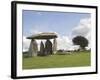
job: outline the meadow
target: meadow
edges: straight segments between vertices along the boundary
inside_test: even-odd
[[[79,67],[83,66],[81,67],[86,66],[90,66],[91,64],[91,55],[90,51],[80,51],[78,52],[71,52],[71,54],[66,53],[66,52],[62,54],[60,53],[58,53],[54,55],[43,56],[29,57],[23,57],[23,61],[22,62],[23,64],[22,65],[23,69],[34,69],[49,68],[56,68],[71,67]]]

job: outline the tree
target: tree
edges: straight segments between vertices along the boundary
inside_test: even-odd
[[[85,37],[79,36],[77,36],[72,39],[72,40],[75,46],[76,45],[80,45],[80,48],[83,50],[85,50],[85,47],[88,46],[88,41]]]

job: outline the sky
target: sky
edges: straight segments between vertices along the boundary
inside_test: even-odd
[[[41,11],[27,10],[23,10],[22,14],[22,18],[23,32],[23,50],[28,50],[30,41],[26,39],[26,37],[37,33],[44,32],[56,32],[58,35],[57,41],[58,45],[58,49],[65,49],[65,50],[69,48],[69,49],[73,47],[72,44],[72,40],[71,40],[73,37],[74,36],[80,35],[86,37],[90,42],[90,37],[91,37],[90,33],[91,27],[90,28],[91,22],[91,15],[88,13],[84,13],[62,12],[54,12],[48,11],[50,12],[45,11]],[[37,41],[39,45],[39,43],[41,41]]]

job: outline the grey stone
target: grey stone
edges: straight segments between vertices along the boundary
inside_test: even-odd
[[[36,40],[32,39],[30,44],[29,51],[29,55],[30,57],[35,56],[37,56],[38,50],[38,48]]]
[[[48,38],[47,41],[45,43],[45,54],[48,55],[52,54],[52,44],[50,40]]]
[[[53,41],[53,48],[52,46],[53,50],[53,54],[56,54],[57,50],[57,42],[56,37]]]
[[[41,56],[45,56],[45,50],[43,42],[41,41],[40,47],[40,51],[39,55]]]

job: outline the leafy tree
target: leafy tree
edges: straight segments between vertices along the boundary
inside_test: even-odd
[[[85,37],[79,36],[77,36],[72,39],[72,40],[75,46],[76,45],[80,45],[80,48],[83,50],[85,50],[85,47],[88,46],[88,41]]]

